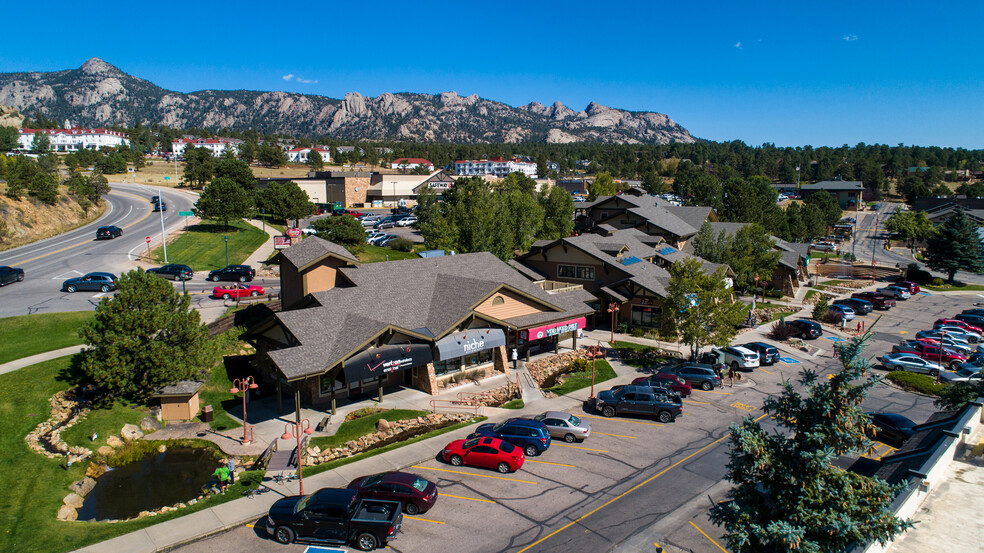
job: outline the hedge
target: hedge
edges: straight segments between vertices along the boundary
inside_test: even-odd
[[[885,377],[905,390],[933,396],[938,396],[946,386],[945,384],[937,383],[934,377],[922,374],[904,371],[891,371]]]

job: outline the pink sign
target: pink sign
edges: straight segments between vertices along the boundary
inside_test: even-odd
[[[521,332],[521,337],[528,341],[538,340],[546,337],[555,336],[585,328],[586,324],[586,317],[560,322],[533,328]]]

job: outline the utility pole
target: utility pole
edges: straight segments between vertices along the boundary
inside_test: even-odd
[[[166,234],[164,224],[164,218],[165,200],[159,188],[158,193],[159,198],[158,205],[161,215],[162,237],[164,257],[165,264],[168,264],[166,245]]]

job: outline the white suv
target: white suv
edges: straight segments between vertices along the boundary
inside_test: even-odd
[[[746,348],[738,346],[730,346],[722,348],[713,348],[712,352],[718,355],[718,361],[727,365],[735,369],[752,369],[760,367],[759,355],[758,353]]]

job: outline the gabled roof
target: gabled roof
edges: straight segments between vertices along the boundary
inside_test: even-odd
[[[422,158],[398,158],[393,161],[392,164],[399,165],[405,162],[408,165],[414,164],[425,165],[434,165],[429,161]]]
[[[638,196],[630,195],[620,195],[618,196],[600,197],[594,202],[587,206],[581,206],[582,209],[603,207],[607,209],[620,208],[646,221],[651,225],[683,238],[691,236],[697,233],[700,227],[710,216],[711,208],[707,206],[677,206],[657,197],[649,195]],[[610,220],[620,216],[618,213],[613,215],[604,220]],[[624,206],[618,205],[624,203]]]
[[[806,191],[815,191],[819,190],[836,191],[859,191],[863,190],[863,183],[860,181],[835,181],[824,181],[812,184],[805,184],[801,186],[801,190]]]
[[[330,256],[356,264],[361,263],[358,259],[342,246],[315,236],[309,236],[293,246],[277,252],[267,263],[271,264],[278,263],[284,258],[299,270],[303,270],[312,264]]]

